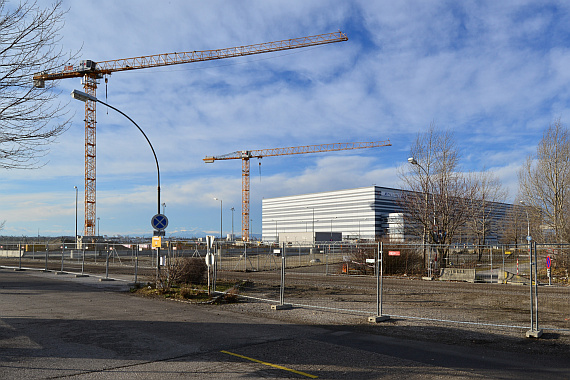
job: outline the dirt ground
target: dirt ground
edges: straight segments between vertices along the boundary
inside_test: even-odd
[[[388,321],[377,323],[368,323],[368,316],[375,315],[376,305],[376,280],[373,276],[323,275],[311,275],[302,271],[288,272],[285,276],[284,302],[304,307],[295,306],[288,310],[272,310],[269,303],[249,298],[237,304],[229,304],[222,307],[241,312],[290,322],[325,326],[337,329],[354,329],[370,333],[443,343],[473,346],[486,346],[492,349],[516,352],[531,352],[542,355],[554,355],[570,359],[570,287],[557,287],[539,286],[539,328],[544,332],[540,339],[527,338],[526,333],[530,328],[530,290],[528,285],[492,284],[434,281],[426,281],[416,278],[389,277],[383,279],[383,303],[382,314],[391,316]],[[279,302],[280,274],[272,272],[227,272],[219,272],[218,278],[232,282],[247,281],[247,286],[241,287],[240,294]]]

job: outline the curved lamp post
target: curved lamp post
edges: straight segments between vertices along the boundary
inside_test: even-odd
[[[122,111],[108,104],[89,94],[74,89],[71,93],[72,98],[85,102],[89,100],[89,101],[98,102],[114,110],[119,113],[125,117],[135,125],[143,135],[148,143],[152,151],[156,163],[157,173],[157,214],[160,214],[160,172],[158,160],[154,149],[149,139],[143,130],[139,127],[137,123]]]
[[[537,260],[536,245],[534,249],[534,263],[533,260],[533,255],[532,238],[530,234],[530,223],[528,209],[529,205],[525,202],[521,200],[520,203],[524,208],[527,218],[527,236],[529,255],[529,268],[530,298],[530,319],[531,329],[526,334],[527,337],[539,338],[542,334],[542,330],[538,326],[538,297],[537,264],[538,266]],[[533,293],[533,282],[534,284],[534,296]],[[533,274],[533,267],[534,269],[534,277]]]
[[[160,214],[160,208],[161,204],[160,199],[160,172],[158,160],[154,149],[149,139],[142,129],[138,125],[137,123],[122,111],[104,102],[89,94],[74,89],[71,93],[72,98],[85,102],[88,101],[98,102],[114,110],[122,115],[132,122],[143,135],[149,145],[151,149],[156,163],[157,173],[157,214]],[[157,280],[157,285],[160,278],[160,248],[157,248],[157,274],[156,272]]]
[[[429,186],[431,181],[429,175],[423,166],[419,164],[415,158],[411,157],[409,159],[408,157],[408,162],[413,165],[417,166],[426,174],[426,178],[428,182],[428,188]],[[432,193],[433,209],[433,217],[434,229],[437,225],[436,220],[436,214],[435,199],[433,194]],[[427,188],[426,191],[426,201],[428,196]]]
[[[234,233],[234,213],[235,209],[233,206],[230,210],[232,211],[232,240],[233,241],[235,240]]]
[[[77,186],[74,186],[75,192],[75,248],[77,251],[78,247],[78,190]]]
[[[223,221],[223,204],[222,199],[215,197],[214,200],[219,200],[220,202],[220,240],[222,240],[222,236],[223,230],[222,231]]]
[[[423,166],[419,164],[417,160],[413,157],[409,157],[408,162],[413,165],[417,166],[425,173],[427,181],[427,187],[425,193],[425,200],[426,204],[425,205],[426,213],[425,217],[427,218],[428,196],[428,191],[431,186],[431,182],[429,174]],[[435,199],[434,194],[432,194],[433,208],[433,229],[437,228],[436,213]],[[426,234],[427,232],[424,224],[424,235],[423,239],[424,251],[424,262],[425,264],[426,246]],[[428,269],[428,276],[431,277],[431,252],[430,254],[430,263]],[[438,237],[436,232],[433,237],[434,242],[438,243],[437,242]]]

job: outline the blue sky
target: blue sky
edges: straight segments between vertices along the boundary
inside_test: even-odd
[[[223,48],[333,32],[341,29],[350,41],[323,46],[233,59],[115,73],[99,85],[97,96],[128,114],[143,128],[155,147],[161,168],[162,196],[170,222],[166,235],[191,237],[220,232],[220,203],[212,198],[223,199],[224,234],[231,232],[231,207],[235,207],[234,231],[241,230],[241,162],[237,160],[204,164],[202,158],[236,151],[339,142],[391,140],[393,146],[363,150],[265,158],[251,161],[251,214],[253,234],[261,234],[261,200],[265,198],[374,185],[400,188],[398,168],[407,162],[408,151],[417,133],[425,132],[433,121],[438,128],[454,131],[465,171],[489,170],[496,174],[513,199],[517,191],[517,173],[526,156],[534,151],[544,129],[559,117],[564,125],[570,120],[570,27],[569,6],[560,1],[254,1],[161,1],[135,0],[83,2],[63,0],[67,12],[61,43],[65,51],[81,50],[80,58],[98,61],[162,53]],[[79,232],[83,225],[84,149],[83,103],[71,100],[69,92],[82,88],[80,78],[59,81],[60,97],[73,117],[72,126],[51,148],[44,167],[31,171],[4,171],[0,181],[0,219],[7,221],[2,235],[73,235],[75,226],[75,185],[79,188]],[[99,105],[97,116],[97,209],[101,235],[151,235],[150,219],[156,211],[156,170],[152,154],[140,132],[121,115]]]

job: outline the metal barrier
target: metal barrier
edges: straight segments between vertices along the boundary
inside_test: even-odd
[[[570,245],[555,245],[539,244],[511,246],[475,246],[471,245],[435,246],[418,244],[362,242],[325,242],[314,245],[270,245],[217,242],[212,249],[216,262],[214,279],[245,283],[239,293],[245,297],[251,297],[276,305],[286,304],[365,316],[383,316],[525,329],[532,334],[547,330],[570,333],[570,289],[568,277]],[[207,248],[204,243],[192,241],[172,241],[162,252],[159,259],[150,244],[108,243],[87,244],[78,249],[72,244],[43,242],[13,243],[0,243],[0,265],[16,269],[32,268],[60,273],[89,274],[107,277],[119,274],[131,277],[134,282],[154,282],[156,278],[158,261],[165,271],[179,257],[206,257]]]

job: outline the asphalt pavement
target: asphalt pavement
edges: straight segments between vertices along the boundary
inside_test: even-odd
[[[184,378],[217,379],[272,378],[318,379],[483,378],[520,379],[529,378],[570,379],[570,362],[559,358],[538,357],[521,353],[493,351],[486,348],[456,346],[401,339],[364,333],[349,329],[291,324],[267,318],[258,318],[225,310],[213,305],[199,305],[138,297],[129,293],[129,278],[105,281],[92,277],[76,277],[72,274],[57,274],[53,272],[0,270],[0,378],[5,379],[155,379]]]

